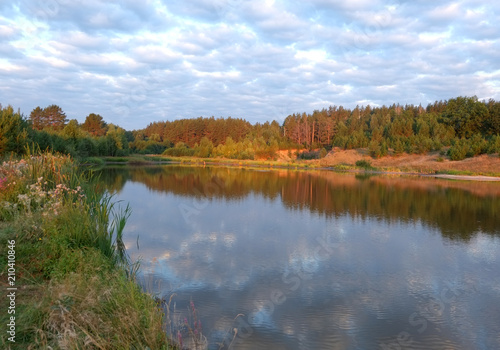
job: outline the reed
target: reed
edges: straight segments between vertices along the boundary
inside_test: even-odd
[[[131,210],[128,206],[122,208],[116,205],[111,195],[99,189],[91,172],[83,172],[70,157],[28,149],[23,159],[9,159],[0,166],[0,262],[2,278],[6,278],[7,264],[5,251],[8,240],[16,240],[16,285],[18,289],[16,309],[17,322],[16,343],[7,342],[7,332],[1,335],[0,348],[9,349],[85,349],[174,349],[166,337],[165,316],[160,305],[148,294],[144,293],[135,281],[136,264],[132,264],[127,257],[123,241],[123,232]],[[0,321],[3,325],[7,323],[8,313],[1,313]]]

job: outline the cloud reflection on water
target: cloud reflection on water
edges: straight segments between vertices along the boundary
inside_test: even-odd
[[[241,338],[237,349],[277,348],[298,349],[341,348],[345,349],[374,348],[382,344],[394,344],[398,339],[431,349],[467,346],[492,348],[500,346],[497,334],[500,315],[500,280],[495,271],[500,267],[500,247],[497,216],[488,216],[488,209],[500,205],[497,197],[482,197],[451,187],[431,185],[438,189],[431,195],[459,202],[443,204],[441,211],[463,213],[484,219],[456,234],[443,233],[444,228],[453,228],[456,223],[433,222],[434,199],[425,190],[406,187],[391,195],[395,189],[376,179],[355,180],[353,175],[328,174],[324,175],[288,173],[234,173],[234,169],[175,172],[162,172],[162,184],[156,184],[158,172],[153,171],[150,178],[142,169],[132,169],[118,195],[119,199],[131,204],[133,212],[125,232],[126,245],[133,259],[143,256],[141,267],[145,278],[152,275],[163,282],[153,291],[167,295],[175,291],[179,296],[179,303],[194,299],[212,342],[220,341],[225,330],[247,325],[251,331],[249,338]],[[206,206],[188,188],[198,188],[203,195],[203,181],[211,181],[215,175],[226,184],[219,194],[213,194]],[[399,199],[420,199],[405,217],[397,207],[408,203],[379,203]],[[196,212],[186,221],[180,212],[183,207],[195,208]],[[483,318],[486,309],[499,311],[489,313],[487,318]],[[295,198],[289,189],[295,182]],[[487,229],[489,234],[481,233],[478,227]],[[232,321],[239,312],[242,320]],[[138,235],[140,248],[135,247]],[[462,332],[465,324],[470,331]],[[200,201],[196,207],[193,198]],[[421,209],[429,204],[428,211]]]

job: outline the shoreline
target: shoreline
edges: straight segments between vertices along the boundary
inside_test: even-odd
[[[7,251],[9,255],[10,268],[7,276],[7,267],[0,273],[0,283],[4,288],[11,287],[12,312],[5,312],[0,318],[2,323],[14,322],[13,329],[2,336],[1,342],[9,348],[19,349],[31,346],[38,348],[124,348],[179,349],[164,328],[166,317],[161,304],[146,291],[142,290],[135,279],[134,264],[128,258],[122,242],[122,234],[130,212],[129,207],[117,208],[109,195],[94,186],[96,178],[89,174],[83,174],[71,157],[46,152],[0,163],[0,174],[3,181],[0,185],[0,260],[7,266]]]
[[[277,169],[300,170],[308,171],[315,170],[344,172],[362,174],[387,175],[398,175],[428,177],[452,180],[487,182],[500,182],[500,176],[492,175],[485,175],[480,172],[474,172],[471,170],[456,170],[452,169],[448,170],[428,169],[433,172],[412,171],[401,167],[392,166],[388,169],[384,167],[363,168],[350,164],[341,164],[323,165],[320,161],[299,161],[295,162],[268,160],[239,160],[216,158],[174,157],[164,157],[156,155],[146,155],[139,158],[137,156],[123,157],[118,161],[111,161],[109,156],[103,163],[105,165],[129,165],[133,166],[171,164],[188,164],[200,166],[223,166],[239,168]]]

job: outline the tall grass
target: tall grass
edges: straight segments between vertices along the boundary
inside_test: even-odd
[[[7,342],[7,332],[1,335],[0,348],[5,349],[170,349],[164,326],[164,316],[159,304],[149,295],[143,293],[134,280],[134,267],[127,258],[122,238],[125,225],[131,211],[129,207],[121,209],[114,204],[112,196],[98,189],[91,173],[82,173],[70,157],[48,153],[38,153],[28,149],[24,158],[5,162],[0,167],[0,256],[1,275],[5,278],[7,268],[5,251],[8,240],[16,239],[16,266],[18,294],[16,300],[17,331],[15,343]],[[5,312],[0,314],[0,323],[6,324],[9,315]]]

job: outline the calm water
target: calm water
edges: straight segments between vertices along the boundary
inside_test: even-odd
[[[110,191],[117,193],[116,198],[130,204],[133,212],[126,226],[125,244],[132,259],[141,259],[141,280],[145,289],[168,299],[175,292],[171,307],[176,327],[181,328],[185,316],[192,325],[188,312],[190,301],[194,303],[211,349],[240,349],[500,349],[500,184],[465,182],[413,177],[363,176],[322,171],[307,172],[168,165],[159,167],[109,168],[102,171],[101,178]]]

